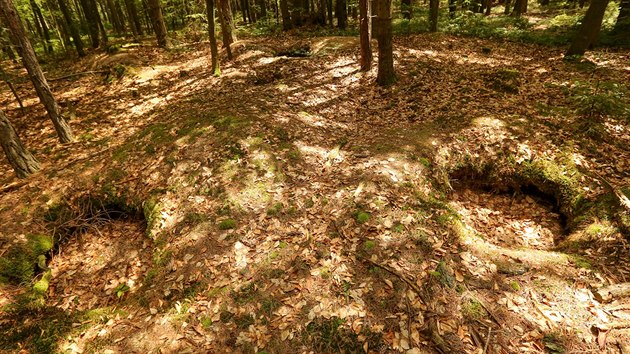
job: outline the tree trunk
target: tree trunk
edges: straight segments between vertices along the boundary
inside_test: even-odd
[[[436,32],[437,30],[438,21],[439,7],[439,0],[430,0],[429,5],[430,9],[429,13],[429,17],[430,31],[432,32]]]
[[[583,55],[588,48],[593,44],[594,44],[599,35],[605,11],[608,4],[609,0],[592,0],[591,4],[588,9],[583,19],[581,28],[576,36],[573,40],[570,47],[565,56]]]
[[[360,54],[361,52],[360,61],[360,71],[369,71],[371,68],[372,60],[371,37],[371,0],[359,0],[360,24]]]
[[[333,7],[333,0],[325,0],[327,1],[327,5],[328,19],[330,27],[334,27]]]
[[[484,0],[485,4],[485,15],[488,16],[491,14],[492,4],[492,0]]]
[[[290,14],[288,7],[288,1],[286,0],[280,0],[280,7],[282,18],[283,28],[284,30],[288,30],[292,28],[292,22]]]
[[[336,12],[338,23],[338,28],[342,29],[346,29],[348,24],[347,17],[347,5],[346,0],[337,0],[336,4],[337,4]]]
[[[510,14],[511,4],[511,0],[505,0],[504,9],[504,15],[508,15]]]
[[[231,44],[237,39],[234,35],[232,30],[234,27],[232,13],[229,0],[219,0],[220,12],[220,20],[223,43],[223,46],[227,52],[228,59],[231,60],[233,57],[231,50]]]
[[[114,30],[117,34],[122,34],[126,31],[125,30],[123,23],[120,18],[119,14],[112,0],[106,0],[106,4],[107,4],[106,8],[108,9]]]
[[[456,13],[457,5],[457,0],[448,0],[449,16],[451,19],[455,17]]]
[[[512,16],[519,17],[523,14],[527,12],[527,0],[516,0],[513,11],[512,12]]]
[[[206,4],[208,25],[208,31],[210,43],[211,53],[211,70],[212,74],[216,76],[220,75],[219,63],[218,58],[218,49],[215,30],[215,7],[214,0],[206,0]]]
[[[30,0],[30,1],[35,17],[34,21],[38,23],[41,28],[43,36],[44,42],[44,48],[47,53],[53,53],[53,47],[51,41],[50,33],[49,28],[43,15],[40,7],[34,0]]]
[[[162,48],[166,48],[168,44],[167,41],[167,32],[159,0],[148,0],[148,6],[149,12],[151,19],[152,26],[156,35],[158,46]]]
[[[378,64],[377,83],[383,87],[392,83],[396,80],[393,64],[392,28],[391,17],[391,0],[375,0],[376,10],[376,17],[374,18],[375,28],[374,26],[375,35],[378,41]]]
[[[85,15],[87,22],[88,26],[88,32],[91,39],[92,47],[97,49],[100,45],[99,23],[100,21],[95,14],[98,14],[98,11],[93,0],[80,0],[81,6]]]
[[[625,33],[630,38],[630,0],[621,0],[619,8],[619,14],[617,18],[616,23],[613,30],[614,33],[619,34]]]
[[[83,48],[83,44],[78,30],[76,26],[66,3],[65,0],[58,0],[59,7],[61,11],[65,21],[66,25],[69,30],[72,37],[72,41],[79,56],[80,57],[86,56]]]
[[[54,97],[36,57],[35,53],[31,44],[28,40],[23,26],[16,10],[11,0],[0,0],[0,16],[11,33],[11,38],[18,51],[22,58],[25,67],[34,86],[40,100],[45,107],[57,133],[59,140],[63,143],[68,143],[72,141],[73,137],[71,129],[64,118],[61,114],[60,109]]]
[[[29,151],[25,148],[15,130],[2,110],[0,110],[0,143],[10,164],[16,173],[17,177],[22,178],[26,177],[40,169],[40,164]]]
[[[412,1],[410,0],[401,0],[401,8],[400,10],[403,18],[406,19],[411,19],[412,17]]]
[[[134,0],[124,0],[128,15],[131,29],[134,36],[143,36],[143,30],[141,24],[140,19],[138,15],[137,8]]]

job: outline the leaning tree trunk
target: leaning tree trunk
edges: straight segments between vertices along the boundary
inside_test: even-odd
[[[377,83],[382,86],[388,85],[394,82],[396,78],[393,65],[392,29],[391,17],[391,0],[375,0],[376,16],[374,19],[375,27],[374,26],[375,35],[378,41],[378,64]]]
[[[439,0],[430,0],[429,5],[430,9],[429,14],[430,32],[436,32],[437,30],[438,21],[439,7]]]
[[[167,32],[159,0],[148,0],[148,6],[149,12],[151,19],[152,26],[156,35],[157,41],[159,47],[164,48],[168,46],[167,39]]]
[[[582,25],[578,33],[573,40],[566,54],[568,56],[579,55],[583,55],[588,48],[595,42],[599,35],[603,19],[609,0],[593,0],[586,13],[582,22]]]
[[[29,151],[25,148],[15,130],[2,110],[0,110],[0,144],[10,164],[19,178],[24,178],[40,169],[39,163]]]
[[[85,53],[80,35],[72,17],[65,0],[58,0],[59,7],[71,36],[72,36],[72,40],[79,57],[85,56]]]
[[[62,115],[58,104],[54,97],[36,57],[35,53],[31,44],[27,38],[24,28],[21,22],[16,9],[11,0],[0,0],[0,16],[11,33],[11,38],[17,48],[40,100],[45,107],[49,116],[52,121],[59,139],[63,143],[70,143],[73,139],[73,135],[70,127]]]
[[[359,0],[360,20],[360,54],[361,52],[360,61],[360,71],[370,71],[372,62],[371,35],[371,0]]]
[[[219,63],[218,58],[218,49],[215,30],[215,5],[214,0],[206,0],[206,4],[208,25],[208,31],[210,43],[211,53],[211,70],[212,74],[216,76],[220,75]]]

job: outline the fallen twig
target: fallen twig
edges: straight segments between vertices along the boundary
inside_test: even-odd
[[[100,74],[109,73],[109,70],[99,70],[95,71],[90,71],[75,73],[55,78],[52,78],[48,79],[49,82],[53,81],[57,81],[67,79],[72,77],[85,75],[94,74]]]

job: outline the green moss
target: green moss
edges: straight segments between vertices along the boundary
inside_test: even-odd
[[[277,203],[276,203],[271,207],[267,209],[267,214],[271,216],[274,216],[278,214],[282,211],[283,207],[283,204],[279,202]]]
[[[363,211],[357,211],[355,215],[355,220],[360,224],[366,223],[370,218],[370,213]]]
[[[369,251],[376,247],[376,242],[372,240],[369,240],[365,241],[363,246],[364,250]]]
[[[53,248],[54,242],[52,237],[45,235],[35,235],[31,234],[26,236],[26,243],[20,243],[10,248],[4,256],[0,258],[0,282],[9,282],[17,284],[30,282],[34,275],[37,267],[41,263],[40,256],[45,255]]]
[[[474,299],[469,299],[463,303],[461,309],[462,315],[466,318],[470,320],[480,320],[487,316],[487,313],[480,302]]]
[[[521,290],[521,286],[520,285],[517,281],[514,280],[509,283],[511,284],[509,284],[512,289],[512,290],[517,292]]]
[[[322,353],[364,353],[363,349],[364,343],[367,343],[368,347],[374,350],[383,347],[383,342],[381,334],[371,332],[367,329],[362,330],[361,333],[357,334],[346,326],[344,320],[340,318],[334,317],[329,319],[317,319],[310,323],[302,334],[302,340],[310,345],[315,352]]]
[[[146,230],[145,232],[147,236],[153,239],[156,235],[156,230],[157,226],[159,226],[161,219],[162,204],[158,200],[156,196],[152,196],[152,197],[145,201],[142,206],[143,214],[147,224]]]
[[[236,228],[237,224],[235,220],[231,219],[226,219],[219,222],[218,227],[221,230],[225,230],[232,229]]]
[[[588,269],[592,269],[592,265],[590,261],[583,257],[576,255],[571,255],[571,261],[577,266],[581,268]]]

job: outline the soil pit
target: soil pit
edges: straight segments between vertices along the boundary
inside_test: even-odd
[[[555,211],[555,204],[553,199],[526,188],[517,192],[497,194],[490,191],[468,186],[455,186],[455,191],[452,195],[452,205],[461,216],[464,223],[473,228],[488,241],[498,246],[514,249],[521,249],[525,248],[541,250],[551,250],[564,236],[565,222],[564,217]]]
[[[139,221],[128,219],[113,220],[98,228],[92,228],[83,233],[76,235],[62,245],[49,264],[53,275],[50,283],[49,298],[58,300],[55,305],[65,310],[85,310],[105,306],[117,300],[119,296],[123,296],[128,292],[134,292],[139,286],[152,260],[150,241],[144,235],[144,226]]]

